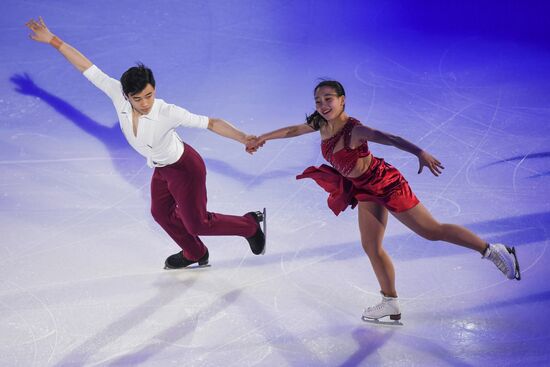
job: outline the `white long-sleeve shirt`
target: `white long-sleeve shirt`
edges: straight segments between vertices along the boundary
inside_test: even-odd
[[[174,129],[180,126],[199,128],[207,129],[208,125],[208,117],[194,114],[180,107],[155,98],[151,111],[146,115],[140,117],[136,136],[133,132],[132,115],[132,107],[130,103],[124,96],[120,81],[110,77],[93,64],[92,66],[83,72],[84,76],[98,88],[111,98],[117,113],[122,132],[130,145],[139,153],[146,158],[149,167],[162,167],[177,162],[183,153],[184,147],[182,141]]]

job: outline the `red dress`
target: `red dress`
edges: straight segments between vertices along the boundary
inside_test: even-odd
[[[358,159],[370,155],[367,141],[363,142],[360,146],[354,149],[349,147],[353,128],[362,124],[351,116],[342,129],[335,135],[322,141],[321,146],[323,156],[333,167],[324,164],[318,167],[310,166],[296,179],[311,178],[330,194],[327,200],[329,208],[337,215],[351,205],[353,209],[359,201],[373,201],[385,206],[389,211],[400,212],[410,209],[420,202],[412,191],[406,180],[396,168],[379,158],[372,156],[371,163],[367,169],[361,176],[354,178],[347,177],[355,167]],[[334,148],[340,139],[344,139],[344,148],[335,152]]]

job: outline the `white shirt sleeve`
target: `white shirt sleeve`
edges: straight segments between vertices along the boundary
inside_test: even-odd
[[[185,109],[175,105],[170,104],[168,110],[170,120],[174,122],[174,127],[182,126],[186,127],[208,129],[209,118],[206,116],[194,114]]]
[[[89,81],[111,98],[111,99],[115,104],[118,102],[123,102],[124,98],[120,81],[117,80],[109,76],[99,69],[96,65],[92,65],[92,66],[84,71],[83,74]]]

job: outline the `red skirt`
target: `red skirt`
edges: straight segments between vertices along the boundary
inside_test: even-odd
[[[327,201],[329,208],[337,215],[351,205],[353,209],[361,201],[372,201],[378,203],[393,212],[402,212],[412,208],[418,204],[419,200],[412,191],[407,181],[397,169],[382,159],[373,156],[369,167],[361,176],[354,178],[347,178],[343,176],[334,168],[324,164],[318,167],[309,167],[300,175],[296,176],[296,179],[311,178],[329,194]]]

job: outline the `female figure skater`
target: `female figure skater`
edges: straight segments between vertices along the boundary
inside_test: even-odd
[[[180,107],[155,98],[155,81],[151,70],[141,64],[130,68],[124,73],[119,81],[108,76],[77,50],[50,32],[43,20],[31,20],[25,24],[33,33],[29,36],[36,41],[52,45],[75,67],[98,88],[111,98],[117,113],[122,131],[129,144],[139,153],[145,157],[149,166],[154,168],[151,184],[151,215],[183,250],[165,259],[165,268],[183,268],[196,263],[200,266],[208,265],[209,251],[198,236],[205,235],[235,235],[245,237],[248,241],[253,254],[263,254],[265,250],[265,237],[259,223],[265,220],[265,212],[250,212],[242,216],[226,215],[207,211],[206,168],[200,155],[188,144],[182,141],[174,129],[180,126],[208,129],[220,135],[237,141],[244,144],[252,138],[222,119],[196,115]]]
[[[371,154],[368,145],[369,141],[394,147],[418,156],[420,174],[425,166],[437,177],[444,168],[436,158],[403,138],[365,126],[345,112],[345,90],[338,81],[323,81],[314,88],[316,111],[308,117],[306,123],[285,127],[262,135],[247,145],[247,151],[253,153],[268,140],[293,137],[319,131],[322,139],[321,148],[323,156],[333,166],[308,167],[297,179],[312,178],[329,193],[328,205],[337,215],[349,205],[358,206],[359,226],[363,248],[369,258],[381,289],[382,299],[380,303],[365,309],[362,317],[365,321],[371,319],[376,320],[388,316],[393,320],[399,320],[401,316],[395,284],[395,274],[392,262],[382,243],[389,212],[414,232],[431,241],[441,240],[466,247],[480,253],[483,258],[491,260],[509,279],[521,279],[515,249],[499,244],[489,244],[464,227],[452,224],[438,223],[414,194],[405,179],[396,168]]]

